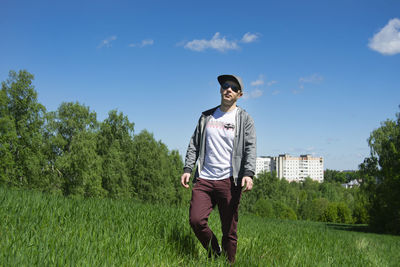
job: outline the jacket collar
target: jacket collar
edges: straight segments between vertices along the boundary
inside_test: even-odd
[[[214,113],[216,109],[220,107],[220,105],[219,105],[215,107],[210,109],[203,112],[201,113],[205,116],[210,116]],[[239,106],[237,106],[239,112],[241,109],[241,107]]]

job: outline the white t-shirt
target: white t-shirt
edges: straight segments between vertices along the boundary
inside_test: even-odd
[[[218,108],[217,108],[206,126],[205,158],[203,167],[199,174],[200,178],[216,180],[220,180],[228,178],[232,175],[232,155],[235,129],[237,108],[228,112],[223,112]]]

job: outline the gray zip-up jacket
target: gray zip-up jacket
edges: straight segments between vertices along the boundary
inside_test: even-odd
[[[241,179],[245,176],[254,177],[256,166],[256,135],[253,118],[243,109],[238,106],[237,108],[235,134],[233,145],[232,164],[234,182],[236,186],[241,183]],[[185,160],[184,171],[186,173],[191,173],[197,161],[197,168],[195,173],[194,182],[199,175],[200,171],[203,166],[205,155],[205,139],[206,135],[205,133],[206,125],[212,116],[214,112],[219,106],[203,112],[199,120],[196,128],[191,138],[187,151]]]

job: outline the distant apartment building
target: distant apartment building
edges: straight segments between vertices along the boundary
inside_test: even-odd
[[[313,180],[320,182],[323,182],[323,157],[313,157],[310,155],[300,155],[300,157],[294,157],[287,154],[283,154],[276,157],[258,157],[256,164],[256,175],[264,171],[267,172],[276,171],[277,177],[281,179],[284,178],[290,182],[295,181],[297,182],[302,181],[309,176]]]
[[[270,172],[274,170],[275,170],[275,162],[273,157],[265,156],[261,156],[263,157],[257,157],[256,162],[256,174],[258,174],[264,172]]]

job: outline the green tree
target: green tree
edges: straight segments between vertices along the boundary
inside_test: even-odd
[[[96,151],[97,135],[94,133],[83,131],[76,134],[69,145],[69,151],[59,158],[57,163],[63,174],[64,182],[64,191],[66,195],[92,197],[103,196],[104,192],[101,181],[101,160]]]
[[[327,221],[324,216],[325,216],[326,209],[327,210],[330,203],[327,199],[323,198],[317,198],[319,199],[314,199],[311,206],[312,216],[310,219],[313,221]]]
[[[301,184],[302,185],[301,188],[303,191],[304,189],[307,194],[307,199],[309,200],[313,200],[317,198],[321,197],[320,189],[319,186],[320,186],[319,182],[315,181],[314,182],[311,178],[307,177]]]
[[[243,195],[241,201],[240,209],[246,211],[254,212],[254,205],[258,200],[263,199],[274,199],[279,192],[277,192],[279,181],[277,177],[275,172],[265,172],[257,175],[253,180],[253,190]]]
[[[370,206],[369,210],[370,220],[370,225],[377,230],[398,234],[400,234],[400,116],[398,112],[396,121],[389,119],[382,123],[380,128],[373,131],[368,140],[371,151],[371,156],[365,159],[363,164],[360,165],[360,169],[365,176],[366,181],[363,183],[368,183],[363,187],[369,194],[369,198]]]
[[[181,173],[182,162],[180,165],[179,175],[177,175],[176,166],[170,166],[177,160],[171,160],[168,149],[161,141],[156,141],[151,133],[145,130],[134,137],[134,139],[132,151],[133,159],[131,167],[131,176],[133,187],[135,194],[139,199],[150,202],[176,203],[176,187],[179,186],[178,179]],[[171,168],[176,170],[171,172]],[[172,177],[171,173],[175,173]]]
[[[12,117],[9,115],[8,108],[8,104],[9,100],[6,93],[5,89],[1,89],[0,92],[0,184],[12,184],[13,178],[15,175],[15,166],[14,157],[17,141],[17,135],[15,129],[15,124]]]
[[[179,179],[182,174],[183,166],[182,158],[178,151],[176,150],[172,150],[168,156],[170,169],[169,167],[169,175],[171,182],[171,183],[175,189],[175,197],[174,204],[178,205],[182,204],[186,204],[190,202],[191,194],[189,190],[182,190],[182,189],[180,185],[180,179]]]
[[[332,202],[336,202],[339,201],[344,200],[345,196],[345,191],[346,189],[338,183],[334,182],[332,183],[328,182],[324,182],[319,185],[319,191],[321,192],[321,196],[327,199]]]
[[[343,172],[338,171],[334,170],[326,169],[324,172],[324,182],[331,182],[344,183],[348,182],[346,180],[346,174]]]
[[[346,223],[348,224],[353,223],[352,213],[349,207],[343,202],[338,202],[336,206],[337,208],[337,212],[338,222],[341,223]]]
[[[62,190],[65,195],[94,196],[100,196],[104,194],[101,184],[101,159],[96,152],[97,148],[97,133],[98,125],[95,112],[90,111],[89,107],[87,107],[78,103],[64,102],[59,107],[56,112],[49,114],[53,119],[49,121],[49,135],[53,156],[55,160],[53,167],[60,173],[62,182]]]
[[[320,220],[320,221],[338,223],[352,223],[353,221],[351,214],[351,211],[347,205],[343,202],[330,202],[325,208],[322,213]]]
[[[97,150],[102,160],[102,170],[101,174],[102,178],[102,187],[106,190],[109,197],[116,198],[126,198],[132,196],[133,190],[130,182],[128,165],[129,163],[133,141],[134,124],[129,121],[128,117],[124,116],[121,112],[119,113],[115,110],[111,110],[108,115],[108,118],[103,121],[100,126],[100,130],[98,136],[98,141]]]
[[[354,223],[361,224],[365,224],[369,223],[369,219],[368,206],[369,208],[368,196],[364,189],[357,188],[353,190],[354,192],[354,205],[353,212],[352,216],[354,220]]]
[[[313,201],[309,200],[306,199],[301,202],[298,211],[298,217],[302,219],[303,220],[308,220],[315,221],[317,220],[317,216],[315,214]],[[303,190],[302,192],[304,192]]]
[[[63,102],[56,111],[51,114],[53,117],[52,127],[55,132],[56,138],[57,136],[56,144],[59,149],[56,153],[62,154],[62,153],[70,150],[70,146],[74,137],[79,133],[84,131],[95,132],[98,128],[98,123],[96,117],[97,117],[95,112],[90,111],[89,107],[84,106],[77,102]]]
[[[46,181],[46,186],[41,189],[44,191],[59,194],[63,194],[63,179],[61,171],[56,167],[56,162],[59,157],[63,155],[60,143],[61,137],[55,134],[55,112],[49,112],[45,114],[45,121],[43,133],[43,141],[44,141],[42,149],[46,162],[45,167],[42,172],[42,179]]]
[[[285,204],[279,201],[274,201],[273,203],[273,207],[276,219],[277,218],[282,219],[297,220],[297,216],[295,212],[289,207]]]
[[[362,177],[362,175],[360,171],[347,171],[346,173],[345,171],[346,182],[349,182],[354,180],[361,181]]]
[[[6,180],[9,185],[39,188],[44,186],[41,178],[42,170],[46,162],[42,152],[43,137],[42,133],[44,121],[45,108],[37,101],[37,94],[32,83],[34,76],[25,70],[21,70],[17,74],[14,70],[9,72],[9,77],[2,85],[0,101],[2,117],[0,123],[0,131],[2,132],[0,153],[1,159],[5,161],[0,165],[3,171],[1,176],[3,181]],[[3,177],[8,175],[8,179]]]
[[[321,216],[319,220],[325,222],[340,222],[338,221],[338,217],[337,204],[333,202],[332,203],[328,203],[328,204],[323,211]]]
[[[261,217],[272,218],[276,217],[275,216],[275,215],[272,203],[269,199],[267,199],[263,198],[265,199],[260,199],[255,202],[253,209],[253,213]]]

